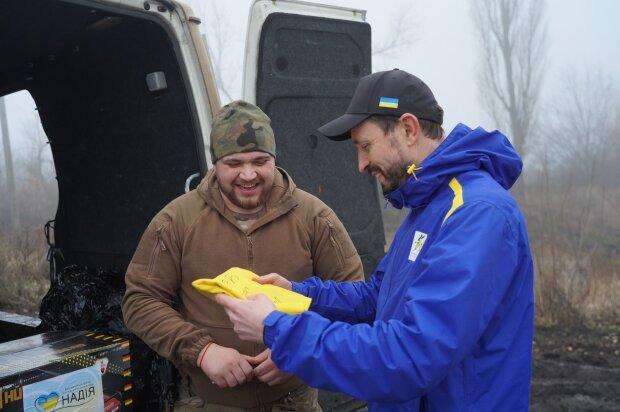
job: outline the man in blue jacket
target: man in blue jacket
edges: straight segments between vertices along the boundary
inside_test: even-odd
[[[443,112],[429,88],[415,76],[397,69],[362,77],[346,113],[318,130],[335,141],[351,138],[357,147],[359,171],[371,173],[379,180],[386,198],[396,207],[410,209],[386,255],[368,282],[340,283],[311,278],[301,283],[291,283],[274,273],[258,280],[291,289],[312,298],[311,310],[295,317],[277,311],[263,294],[243,302],[220,294],[215,298],[225,307],[241,339],[261,341],[271,348],[272,359],[281,370],[295,374],[311,386],[344,392],[369,402],[370,410],[401,411],[501,411],[528,410],[533,326],[533,268],[524,219],[508,190],[520,175],[522,162],[505,136],[478,128],[473,130],[460,123],[446,138],[442,129]]]

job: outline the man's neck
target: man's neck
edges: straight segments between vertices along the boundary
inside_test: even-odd
[[[417,159],[414,159],[415,164],[419,165],[432,153],[436,150],[443,141],[445,137],[438,139],[432,139],[425,137],[423,137],[417,140],[417,146],[416,155]]]
[[[254,214],[259,212],[264,209],[265,205],[263,203],[255,208],[251,209],[245,209],[237,205],[230,201],[226,195],[220,191],[220,194],[223,200],[225,205],[231,212],[241,214]]]

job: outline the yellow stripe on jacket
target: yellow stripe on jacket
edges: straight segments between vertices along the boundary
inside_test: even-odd
[[[454,194],[452,205],[450,209],[446,214],[443,220],[442,225],[459,207],[463,205],[463,194],[462,187],[456,178],[452,178],[449,184],[449,186],[452,190]]]

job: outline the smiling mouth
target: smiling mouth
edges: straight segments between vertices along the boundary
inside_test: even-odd
[[[251,195],[255,193],[259,185],[259,183],[245,183],[243,184],[237,184],[236,186],[241,192],[243,194]]]

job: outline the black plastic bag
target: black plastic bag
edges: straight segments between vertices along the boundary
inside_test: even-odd
[[[41,303],[39,316],[47,329],[55,331],[90,330],[116,335],[128,336],[130,332],[126,328],[122,321],[121,304],[125,289],[124,275],[116,270],[100,270],[92,271],[85,267],[73,265],[67,267],[57,276]]]

